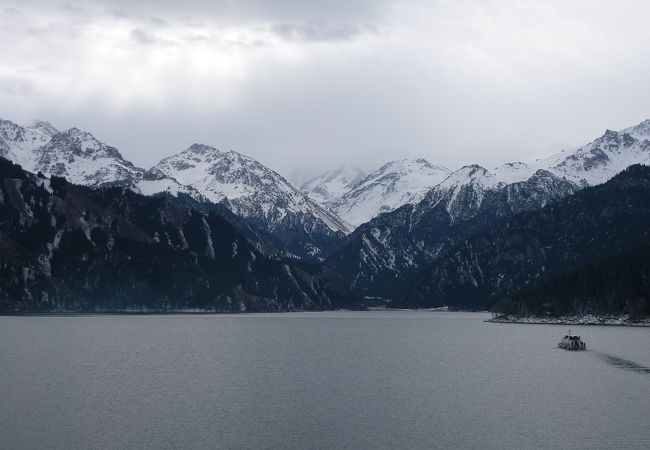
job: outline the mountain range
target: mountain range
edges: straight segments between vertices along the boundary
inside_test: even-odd
[[[502,219],[445,252],[429,268],[418,275],[403,292],[396,304],[423,307],[450,305],[456,308],[487,309],[497,304],[502,313],[513,314],[558,315],[577,312],[584,313],[616,314],[621,312],[650,315],[650,228],[650,166],[633,165],[603,184],[587,188],[546,207]]]
[[[356,227],[367,222],[379,214],[392,211],[403,205],[415,203],[424,197],[427,192],[446,178],[450,173],[449,169],[440,166],[436,166],[421,158],[413,160],[407,159],[389,162],[356,183],[340,196],[328,199],[325,205],[346,221]]]
[[[0,157],[0,312],[73,311],[206,311],[224,312],[310,310],[359,307],[361,301],[334,272],[324,266],[270,258],[259,252],[241,232],[222,216],[214,212],[202,213],[164,196],[143,196],[123,187],[91,188],[69,184],[65,178],[54,176],[50,179],[24,171],[20,166]]]
[[[467,272],[454,272],[448,258],[475,238],[510,220],[550,209],[606,182],[633,164],[650,164],[650,120],[619,131],[609,131],[586,145],[534,161],[505,163],[491,170],[474,164],[453,171],[421,159],[392,161],[369,173],[357,168],[339,167],[294,187],[284,177],[249,156],[197,143],[147,169],[136,167],[115,148],[99,141],[90,133],[74,128],[61,132],[47,122],[38,121],[28,128],[0,119],[0,156],[16,162],[28,172],[22,179],[46,186],[48,178],[65,182],[72,192],[81,192],[103,209],[106,192],[113,192],[112,202],[140,205],[148,197],[184,210],[188,216],[220,217],[265,261],[293,261],[298,264],[326,263],[319,270],[337,278],[359,295],[384,298],[402,306],[438,306],[445,298],[458,307],[481,307],[498,303],[497,298],[515,294],[513,289],[493,291],[488,297],[473,296],[465,304],[438,285],[461,286]],[[137,228],[129,208],[118,212]],[[30,203],[19,215],[19,223],[25,223]],[[515,246],[526,252],[523,236]],[[597,203],[591,202],[591,212],[597,214]],[[83,215],[75,223],[86,220]],[[268,308],[282,309],[287,305]]]
[[[270,242],[276,242],[279,254],[315,260],[322,259],[340,244],[352,227],[293,187],[280,175],[251,158],[233,151],[225,152],[206,145],[195,144],[176,155],[164,159],[147,171],[125,160],[118,150],[99,141],[91,134],[74,128],[60,132],[47,122],[36,122],[32,127],[24,127],[6,120],[0,120],[0,155],[18,163],[28,171],[63,177],[73,183],[94,187],[121,186],[143,194],[168,193],[172,195],[184,194],[198,201],[208,201],[225,204],[237,215],[244,218]]]
[[[599,138],[584,146],[529,163],[508,163],[491,170],[476,165],[466,166],[454,172],[433,188],[417,204],[407,204],[391,212],[381,214],[358,228],[348,238],[347,244],[328,260],[328,264],[344,275],[353,288],[369,296],[393,296],[398,294],[409,280],[437,259],[442,253],[502,218],[525,211],[536,210],[570,195],[585,187],[605,181],[633,163],[648,164],[650,160],[649,120],[619,132],[608,130]]]

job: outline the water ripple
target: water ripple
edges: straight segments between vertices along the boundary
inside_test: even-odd
[[[605,353],[594,352],[597,356],[611,366],[634,372],[646,374],[650,375],[650,367],[645,366],[633,361],[629,360],[613,355]]]

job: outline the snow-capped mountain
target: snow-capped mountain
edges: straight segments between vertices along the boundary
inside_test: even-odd
[[[145,178],[161,177],[177,180],[180,184],[191,186],[207,199],[216,203],[224,203],[236,214],[245,218],[256,226],[273,234],[280,239],[282,245],[291,253],[319,258],[333,250],[340,242],[343,236],[351,231],[351,227],[334,214],[310,199],[291,185],[285,178],[252,158],[233,151],[222,151],[206,145],[194,144],[181,153],[165,158],[145,174]]]
[[[566,150],[553,156],[528,163],[508,163],[491,170],[476,165],[466,166],[450,174],[426,194],[419,203],[400,208],[388,214],[379,216],[357,229],[351,236],[349,244],[330,260],[331,264],[361,292],[374,295],[389,292],[391,287],[397,285],[396,281],[407,279],[434,261],[440,255],[468,237],[503,217],[540,208],[574,193],[584,187],[605,182],[632,164],[650,164],[650,119],[618,132],[607,130],[604,135],[588,144],[571,151]]]
[[[47,178],[30,173],[0,156],[0,312],[87,311],[163,311],[196,310],[220,312],[314,310],[360,307],[360,301],[337,275],[322,265],[288,261],[278,261],[265,255],[222,215],[212,211],[204,213],[166,197],[153,198],[140,195],[125,189],[85,189],[72,185],[61,178]]]
[[[123,157],[117,149],[98,140],[91,133],[74,128],[60,132],[48,122],[38,121],[31,126],[24,127],[7,120],[0,120],[0,155],[18,163],[27,170],[34,173],[41,172],[49,176],[61,176],[74,183],[93,187],[112,186],[122,186],[146,195],[162,192],[167,192],[176,196],[180,191],[199,200],[204,199],[193,187],[182,185],[173,179],[147,174],[144,169],[137,167]]]
[[[347,222],[355,226],[359,226],[381,213],[392,211],[403,205],[417,203],[433,187],[441,182],[450,173],[449,169],[431,164],[426,159],[402,160],[389,162],[357,183],[355,187],[344,194],[328,203],[329,208]]]
[[[353,167],[341,166],[335,169],[327,171],[301,184],[300,187],[301,192],[307,194],[310,198],[323,205],[327,205],[339,198],[354,188],[367,176],[366,172],[359,168]]]
[[[509,314],[538,316],[593,313],[605,315],[619,315],[629,310],[631,303],[640,311],[648,311],[647,296],[639,293],[647,289],[647,274],[650,269],[650,255],[647,236],[650,217],[650,166],[633,165],[601,185],[586,188],[545,208],[499,221],[467,239],[463,243],[439,258],[408,285],[397,304],[401,307],[433,307],[445,305],[465,309],[487,309],[502,301],[500,311]],[[645,310],[630,302],[630,298],[646,300]]]
[[[0,155],[17,162],[28,171],[64,177],[73,183],[94,187],[121,186],[146,195],[165,192],[175,196],[183,192],[199,202],[221,202],[255,228],[270,235],[264,237],[280,251],[303,257],[321,258],[336,248],[352,227],[293,187],[281,176],[253,159],[235,152],[222,152],[212,147],[196,144],[180,154],[165,159],[149,170],[139,168],[123,158],[117,149],[100,142],[90,133],[74,128],[60,132],[46,122],[38,122],[27,128],[8,121],[0,121]]]
[[[29,171],[64,177],[73,183],[96,187],[108,185],[118,185],[130,187],[142,179],[143,170],[134,166],[131,162],[124,159],[117,149],[100,142],[90,133],[74,128],[64,131],[58,131],[49,123],[40,121],[29,127],[24,127],[3,119],[0,123],[0,155],[16,162]]]
[[[349,232],[349,226],[334,215],[316,204],[295,188],[284,178],[276,172],[266,167],[254,159],[234,151],[225,152],[206,145],[194,144],[184,151],[164,159],[151,169],[150,173],[161,174],[174,179],[185,185],[191,185],[209,200],[216,203],[225,202],[230,204],[233,212],[245,217],[262,217],[272,225],[282,222],[288,214],[297,214],[310,215],[322,221],[334,231]]]
[[[591,186],[603,183],[633,164],[650,164],[650,120],[646,120],[637,126],[618,131],[607,130],[603,135],[590,143],[571,151],[564,151],[558,154],[536,161],[537,164],[556,174],[583,186]]]
[[[53,175],[65,177],[69,182],[97,187],[107,185],[120,185],[126,187],[131,187],[141,179],[143,170],[134,166],[131,162],[124,159],[118,150],[99,141],[90,133],[74,128],[54,134],[48,143],[36,149],[34,170]]]
[[[7,120],[0,119],[0,155],[8,159],[15,161],[28,170],[32,170],[35,166],[36,154],[36,150],[49,142],[53,135],[59,133],[52,125],[46,122],[36,122],[30,127],[24,127]]]
[[[419,203],[405,205],[389,213],[380,215],[355,230],[346,246],[329,260],[330,264],[349,281],[354,288],[367,295],[390,296],[398,292],[400,285],[457,244],[487,226],[504,217],[525,211],[537,209],[573,193],[580,188],[573,183],[543,170],[538,170],[522,182],[525,166],[514,169],[514,173],[509,173],[512,168],[505,167],[497,171],[491,171],[476,165],[464,167],[452,173],[442,182],[430,190]],[[501,181],[500,173],[508,173],[509,183]]]
[[[196,144],[179,154],[165,159],[149,170],[139,168],[123,158],[118,150],[97,140],[92,134],[75,128],[60,132],[47,122],[37,122],[26,128],[9,121],[0,120],[0,155],[17,162],[29,171],[65,177],[72,182],[96,187],[112,185],[124,186],[143,194],[165,192],[175,195],[184,193],[198,201],[221,202],[256,229],[272,235],[273,246],[299,256],[323,257],[337,248],[345,234],[356,226],[366,223],[351,239],[362,243],[350,257],[359,271],[365,271],[369,265],[375,267],[366,278],[370,280],[388,267],[393,274],[399,272],[400,257],[406,266],[415,268],[435,257],[441,248],[437,243],[457,242],[460,227],[470,228],[482,220],[484,224],[495,218],[522,211],[541,207],[586,186],[602,183],[633,163],[650,164],[650,120],[617,132],[608,130],[604,135],[584,146],[529,163],[508,163],[491,170],[476,166],[467,166],[453,172],[422,159],[393,161],[362,179],[360,170],[339,168],[302,185],[304,192],[297,190],[280,175],[251,158],[235,152],[224,152],[208,146]],[[394,245],[403,246],[402,256],[395,253]],[[409,248],[420,248],[414,254]]]

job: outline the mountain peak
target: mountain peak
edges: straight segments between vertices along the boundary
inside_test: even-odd
[[[462,167],[458,170],[468,174],[468,176],[472,177],[478,174],[479,175],[483,175],[489,172],[488,171],[488,170],[482,166],[481,166],[477,164],[469,164],[471,165],[466,165]]]
[[[618,138],[619,135],[617,131],[606,129],[605,133],[603,134],[602,139],[613,139]]]
[[[650,119],[647,119],[638,124],[638,125],[621,130],[620,133],[628,134],[636,139],[641,141],[650,139]]]
[[[202,154],[215,151],[219,151],[216,148],[208,145],[198,143],[194,143],[189,147],[188,147],[187,151],[198,154]]]
[[[195,143],[183,152],[163,159],[149,171],[152,178],[163,175],[185,186],[191,186],[207,199],[215,203],[227,200],[230,208],[236,215],[255,220],[265,231],[284,230],[277,232],[306,233],[323,233],[337,239],[337,233],[350,231],[349,226],[331,213],[312,202],[302,193],[288,183],[281,175],[265,166],[253,158],[235,151],[222,151],[207,145]]]
[[[94,141],[100,142],[89,132],[82,130],[76,127],[73,127],[66,130],[61,134],[67,135],[73,138],[81,140]]]
[[[356,226],[369,221],[380,213],[392,211],[406,204],[414,204],[420,201],[429,190],[447,177],[450,172],[447,168],[435,166],[422,157],[415,159],[402,159],[388,162],[375,171],[368,175],[352,189],[331,203],[331,207],[344,220]]]
[[[314,200],[322,204],[326,205],[330,203],[358,185],[366,176],[365,172],[358,168],[341,165],[336,168],[325,172],[305,182],[300,186],[300,190]]]
[[[51,135],[55,134],[59,132],[52,124],[46,121],[40,120],[36,120],[32,123],[31,128],[34,128],[39,129],[46,133]]]

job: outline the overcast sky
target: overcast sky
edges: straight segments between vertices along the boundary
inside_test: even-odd
[[[585,143],[602,134],[606,128],[619,129],[650,118],[650,2],[643,0],[437,0],[415,1],[363,0],[117,0],[55,1],[0,0],[0,117],[26,124],[39,117],[62,129],[75,126],[92,132],[101,140],[119,148],[125,157],[144,168],[197,142],[249,154],[287,176],[297,169],[309,172],[346,163],[370,169],[394,158],[419,157],[453,168],[474,162],[491,167],[506,161],[525,160]]]

